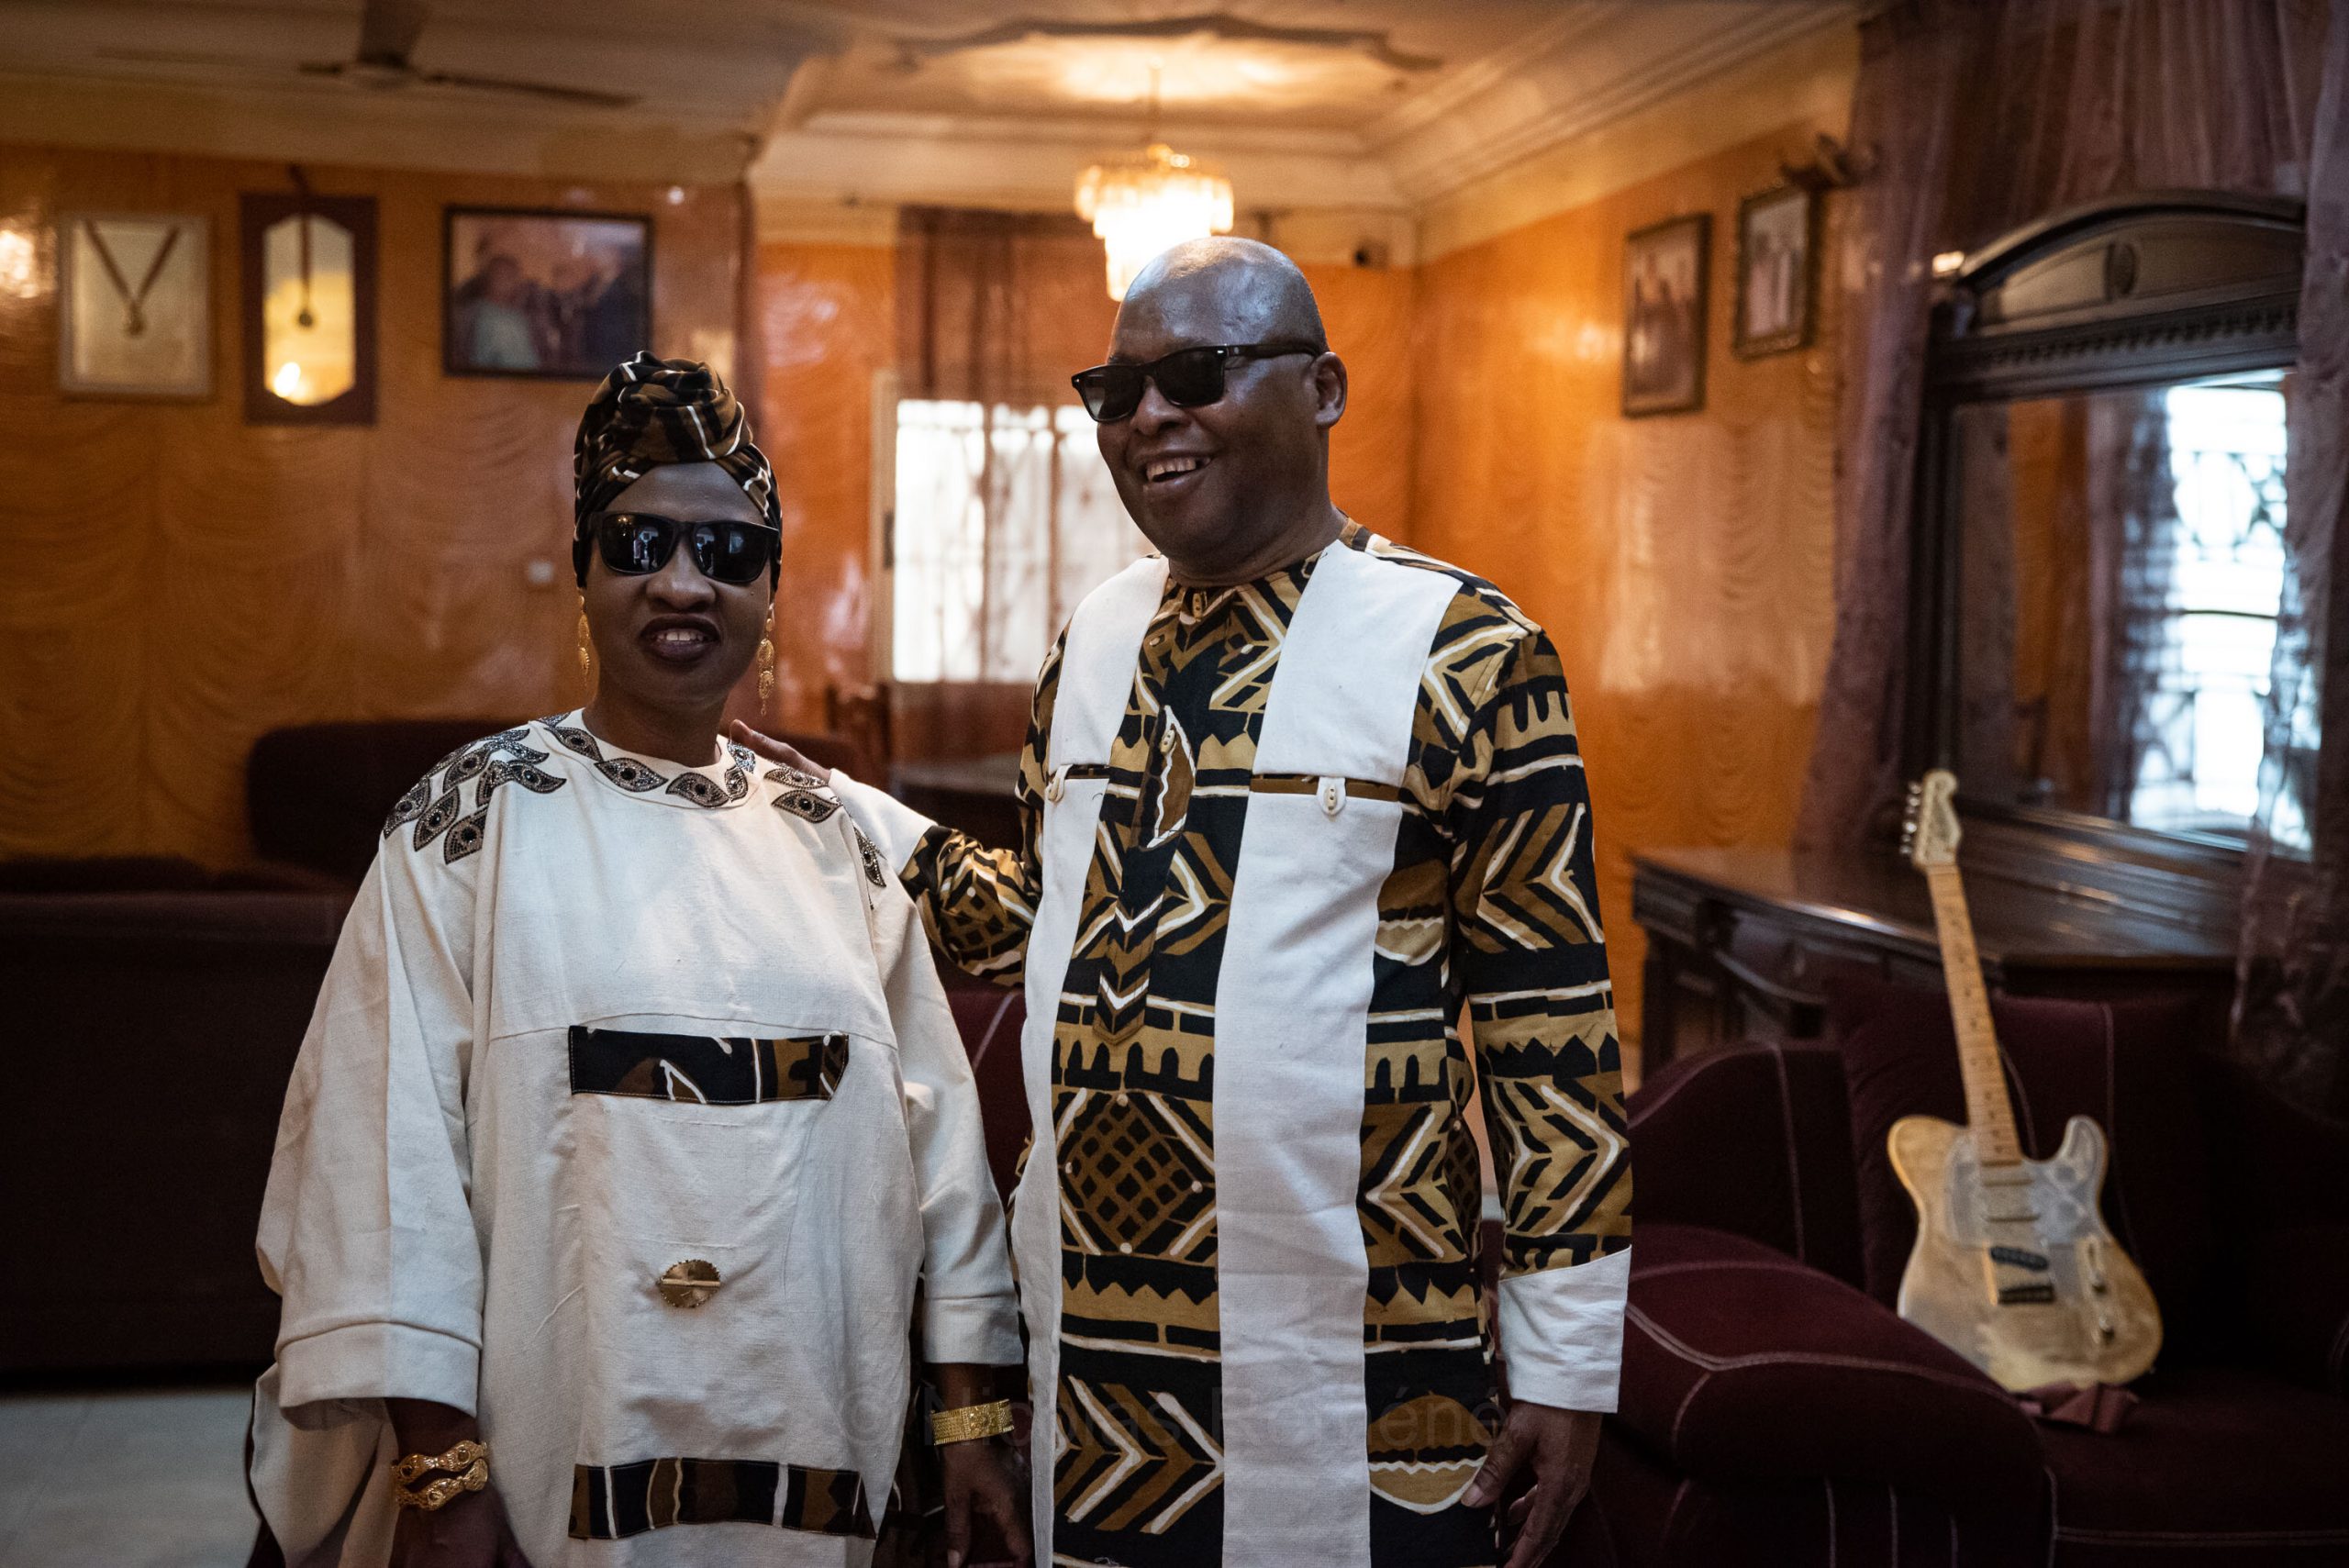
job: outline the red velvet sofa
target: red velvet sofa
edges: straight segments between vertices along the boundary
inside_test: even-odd
[[[1621,1413],[1610,1425],[1591,1503],[1609,1558],[1628,1564],[2298,1564],[2349,1561],[2349,1131],[2292,1113],[2219,1061],[2174,1051],[2166,1090],[2132,1084],[2145,1052],[2116,1048],[2110,1004],[2040,1002],[2002,1006],[1998,1020],[2025,1140],[2043,1157],[2071,1114],[2097,1115],[2114,1144],[2105,1214],[2162,1296],[2167,1333],[2161,1362],[2134,1386],[2142,1401],[2114,1435],[2033,1421],[1966,1362],[1896,1316],[1886,1302],[1906,1249],[1854,1144],[1854,1112],[1881,1084],[1854,1063],[1903,1055],[1952,1065],[1920,1109],[1962,1121],[1944,1005],[1917,993],[1842,1044],[1746,1046],[1671,1063],[1631,1098],[1638,1218]]]

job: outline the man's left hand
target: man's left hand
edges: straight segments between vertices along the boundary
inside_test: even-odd
[[[1030,1568],[1032,1553],[1026,1518],[1028,1501],[1023,1489],[1015,1485],[1008,1446],[990,1439],[948,1444],[940,1449],[944,1485],[946,1558],[949,1568]],[[994,1541],[989,1550],[974,1550],[974,1525],[975,1520],[987,1520]]]
[[[1504,1540],[1513,1544],[1506,1568],[1539,1568],[1553,1551],[1573,1512],[1588,1491],[1602,1419],[1601,1416],[1517,1401],[1511,1405],[1501,1429],[1463,1499],[1470,1507],[1492,1507],[1502,1496],[1513,1477],[1531,1464],[1531,1486],[1506,1510]]]

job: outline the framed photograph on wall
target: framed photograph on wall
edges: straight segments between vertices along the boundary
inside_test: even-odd
[[[1635,231],[1627,237],[1624,282],[1625,307],[1621,379],[1621,412],[1631,417],[1693,411],[1703,407],[1710,216],[1700,213],[1677,217]]]
[[[58,218],[60,388],[66,393],[98,396],[205,398],[212,392],[212,327],[210,292],[210,230],[207,217],[193,213],[61,213]]]
[[[651,343],[651,222],[647,216],[564,210],[450,206],[444,219],[443,371],[456,376],[501,376],[595,381]]]
[[[1802,348],[1811,342],[1814,328],[1818,201],[1815,193],[1789,184],[1750,196],[1740,205],[1732,348],[1741,358],[1753,359]]]

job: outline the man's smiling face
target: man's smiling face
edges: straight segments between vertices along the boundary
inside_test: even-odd
[[[1152,381],[1131,416],[1097,426],[1098,446],[1127,510],[1141,531],[1176,565],[1207,568],[1252,555],[1263,532],[1322,494],[1325,455],[1321,433],[1336,418],[1317,382],[1315,356],[1229,361],[1224,396],[1215,403],[1186,408],[1175,406]],[[1319,321],[1292,321],[1282,291],[1269,286],[1261,270],[1241,265],[1163,269],[1155,263],[1135,283],[1118,316],[1109,355],[1113,362],[1145,363],[1188,347],[1320,339]]]

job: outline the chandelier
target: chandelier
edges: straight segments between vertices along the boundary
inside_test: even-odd
[[[1211,166],[1175,151],[1164,142],[1154,140],[1141,151],[1103,161],[1085,169],[1076,183],[1074,208],[1106,244],[1108,293],[1113,300],[1122,300],[1134,276],[1149,261],[1177,242],[1229,231],[1233,222],[1233,195],[1230,182]]]

